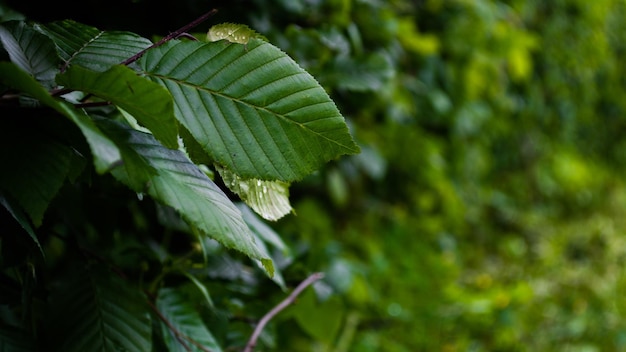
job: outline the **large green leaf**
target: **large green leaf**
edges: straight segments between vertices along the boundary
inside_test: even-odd
[[[135,351],[142,352],[151,350],[151,327],[150,316],[146,299],[142,292],[134,288],[110,272],[98,269],[83,269],[53,292],[50,304],[52,308],[50,319],[50,328],[54,334],[51,343],[55,350],[67,352],[100,351]]]
[[[196,351],[203,352],[207,350],[214,352],[221,352],[222,350],[211,333],[206,327],[196,309],[184,296],[174,289],[168,288],[159,289],[156,306],[165,321],[161,323],[162,330],[164,339],[169,351]]]
[[[102,72],[107,70],[114,65],[119,64],[134,55],[152,45],[150,41],[133,33],[120,31],[105,31],[69,20],[65,20],[43,25],[38,25],[34,27],[54,40],[60,56],[68,65],[74,64]]]
[[[234,44],[223,41],[210,43],[172,41],[148,51],[139,63],[146,76],[166,87],[174,98],[176,116],[216,163],[226,167],[245,179],[279,180],[288,182],[299,179],[320,167],[324,163],[342,154],[358,152],[359,148],[352,139],[342,116],[333,102],[315,79],[278,48],[259,39],[253,38],[245,45]]]
[[[124,183],[129,184],[133,182],[126,170],[131,165],[138,169],[150,167],[158,172],[152,174],[145,172],[148,178],[144,186],[145,192],[158,201],[177,210],[185,220],[199,229],[202,233],[211,237],[227,247],[236,249],[253,258],[261,260],[271,273],[273,270],[273,264],[266,254],[259,249],[249,229],[243,220],[241,213],[222,191],[194,164],[180,151],[165,148],[149,134],[107,120],[99,121],[99,126],[119,145],[123,154],[125,167],[112,170],[114,176]],[[141,158],[130,158],[132,153]]]
[[[67,88],[88,92],[113,103],[132,115],[140,123],[149,129],[167,148],[178,148],[178,139],[177,124],[174,116],[172,99],[168,92],[161,86],[136,75],[134,71],[124,66],[117,65],[102,73],[91,71],[78,66],[69,68],[64,74],[58,76],[57,81]]]
[[[23,70],[27,72],[44,85],[49,88],[53,87],[54,83],[54,78],[58,70],[58,58],[55,51],[55,47],[53,43],[50,39],[28,26],[24,22],[12,21],[0,25],[0,41],[7,52],[12,62]]]
[[[102,173],[108,170],[120,160],[120,154],[118,148],[97,128],[92,120],[83,112],[70,106],[69,104],[56,100],[32,77],[12,63],[0,62],[0,83],[4,84],[19,91],[27,94],[72,120],[80,129],[90,146],[93,156],[95,168],[98,172]],[[14,131],[17,133],[24,133],[28,131]]]

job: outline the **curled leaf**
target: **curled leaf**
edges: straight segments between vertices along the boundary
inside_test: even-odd
[[[291,212],[292,210],[289,200],[289,184],[282,181],[271,181],[255,179],[245,179],[230,170],[220,166],[216,165],[216,169],[222,178],[225,184],[231,191],[235,193],[249,206],[262,217],[267,220],[276,221]]]
[[[221,40],[226,40],[232,43],[247,44],[250,38],[264,38],[261,35],[247,26],[242,24],[224,23],[223,24],[213,25],[209,30],[207,34],[207,41],[213,42]]]

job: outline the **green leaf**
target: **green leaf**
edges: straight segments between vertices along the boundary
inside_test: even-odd
[[[189,273],[186,272],[182,274],[185,275],[195,286],[200,292],[207,303],[208,306],[213,309],[214,308],[214,304],[211,298],[208,290],[205,285],[201,282],[193,275]]]
[[[171,41],[162,46],[148,50],[139,63],[146,76],[166,87],[174,98],[176,116],[216,163],[228,168],[244,179],[280,180],[288,182],[300,179],[318,168],[324,163],[345,153],[357,153],[359,149],[352,139],[344,120],[334,103],[317,81],[279,49],[259,39],[251,38],[246,47],[222,42],[208,43]]]
[[[145,184],[145,192],[156,200],[177,210],[185,221],[189,222],[203,233],[216,240],[226,247],[233,248],[255,259],[265,260],[271,271],[274,266],[264,253],[260,251],[249,229],[243,220],[240,212],[222,191],[194,164],[181,151],[168,149],[164,147],[150,135],[108,120],[101,120],[98,124],[107,134],[119,144],[125,155],[131,150],[145,162],[139,162],[135,159],[124,157],[124,164],[131,164],[138,169],[150,167],[157,171],[156,173],[145,172],[148,178]],[[123,168],[117,168],[111,171],[117,179],[126,184],[133,182]]]
[[[101,351],[135,351],[142,352],[151,350],[151,322],[145,297],[141,291],[130,286],[125,282],[110,272],[97,269],[81,270],[73,277],[64,282],[53,294],[50,305],[53,309],[50,324],[54,340],[52,346],[56,346],[57,350],[66,352]]]
[[[279,181],[265,181],[257,179],[244,179],[227,169],[216,165],[216,169],[219,173],[223,180],[225,185],[232,191],[240,196],[241,200],[243,201],[266,220],[276,221],[291,212],[292,210],[289,200],[289,184]]]
[[[29,27],[23,22],[13,21],[0,24],[0,41],[7,52],[12,62],[29,74],[46,87],[50,88],[54,86],[54,80],[55,76],[58,71],[58,58],[56,54],[54,45],[50,39]]]
[[[203,322],[195,307],[184,296],[174,289],[168,288],[159,289],[156,305],[157,309],[166,321],[161,323],[162,330],[164,339],[169,351],[197,351],[202,352],[208,350],[215,352],[221,352],[222,350],[213,336]]]
[[[73,121],[79,128],[82,132],[90,146],[93,155],[95,168],[100,173],[105,172],[119,161],[121,157],[118,149],[95,125],[93,121],[84,113],[80,110],[76,109],[65,103],[55,99],[32,77],[12,63],[0,62],[0,82],[14,89],[30,95]]]
[[[77,65],[101,72],[105,71],[152,45],[150,41],[133,33],[120,31],[105,31],[69,20],[55,22],[45,25],[38,25],[34,27],[48,36],[55,42],[59,55],[68,65]]]
[[[207,40],[213,42],[221,40],[226,40],[232,43],[247,44],[250,38],[258,38],[262,39],[262,36],[247,26],[242,24],[227,23],[223,23],[212,26],[207,33]]]
[[[68,147],[48,139],[43,135],[30,133],[30,138],[25,138],[20,134],[30,132],[24,128],[10,128],[10,125],[3,121],[0,137],[0,165],[4,165],[3,170],[0,174],[0,189],[12,196],[28,214],[36,228],[41,225],[44,214],[50,203],[63,184],[70,168],[71,151]],[[17,135],[16,130],[22,132]]]
[[[335,295],[324,302],[317,302],[315,291],[310,289],[299,296],[297,305],[294,304],[292,313],[300,326],[311,336],[317,340],[329,343],[333,343],[342,323],[344,312],[344,307],[342,302]]]
[[[16,220],[37,246],[43,258],[45,254],[37,237],[26,214],[16,205],[14,206],[12,201],[8,199],[5,195],[0,194],[0,204],[5,207],[12,217]]]
[[[171,96],[162,86],[138,76],[135,72],[125,66],[117,65],[102,73],[91,71],[78,66],[69,68],[65,73],[57,77],[58,83],[63,85],[67,88],[88,92],[112,103],[120,107],[133,116],[140,123],[151,131],[157,139],[161,141],[167,148],[178,148],[178,138],[177,125],[173,110],[173,102]]]
[[[253,232],[265,242],[280,250],[283,255],[290,256],[290,250],[277,233],[269,226],[260,219],[245,205],[239,202],[237,205],[241,212],[245,221]]]
[[[394,70],[391,62],[387,55],[382,53],[375,53],[365,57],[359,58],[338,57],[334,62],[332,72],[324,83],[343,89],[361,92],[362,91],[377,91],[384,88],[387,83],[393,76]]]

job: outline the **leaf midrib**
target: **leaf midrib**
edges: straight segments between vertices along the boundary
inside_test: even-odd
[[[269,113],[290,124],[293,124],[300,127],[324,140],[350,151],[355,149],[346,144],[339,143],[335,140],[325,136],[321,133],[313,130],[305,125],[312,121],[309,121],[302,123],[295,121],[289,118],[284,114],[273,111],[265,107],[256,105],[241,99],[230,96],[219,91],[213,90],[206,87],[183,80],[178,79],[173,77],[145,71],[144,73],[148,76],[158,78],[158,79],[171,81],[182,86],[186,86],[212,95],[221,97],[251,108]],[[305,89],[291,93],[294,94],[310,89],[319,89],[316,87],[307,87]],[[307,107],[319,104],[328,104],[328,102],[321,101],[305,106]],[[336,117],[341,117],[339,116],[325,116],[324,119]],[[304,106],[297,108],[299,109],[304,107]],[[297,109],[290,111],[291,112],[297,110]]]

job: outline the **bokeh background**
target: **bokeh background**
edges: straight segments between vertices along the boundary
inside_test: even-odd
[[[79,2],[4,2],[37,22],[70,18],[102,29],[129,30],[153,39],[168,33],[215,7],[220,13],[194,31],[202,33],[212,24],[224,22],[246,23],[281,48],[322,83],[343,113],[363,153],[339,159],[292,187],[291,196],[296,214],[271,225],[293,251],[280,265],[286,280],[294,284],[312,271],[326,271],[326,282],[305,293],[294,306],[276,318],[261,342],[270,351],[626,351],[626,182],[626,3],[622,0],[387,0],[285,0],[217,1],[181,0],[173,2],[84,0]],[[233,315],[258,317],[286,294],[270,281],[223,274],[231,285],[211,287],[217,305]],[[216,317],[211,328],[222,342],[248,338],[250,327],[244,320],[226,324]]]

